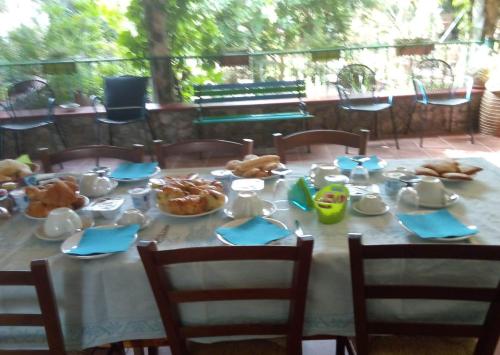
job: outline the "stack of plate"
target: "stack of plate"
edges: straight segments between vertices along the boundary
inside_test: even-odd
[[[500,137],[500,93],[494,93],[489,91],[485,91],[482,98],[480,108],[479,127],[480,133]]]

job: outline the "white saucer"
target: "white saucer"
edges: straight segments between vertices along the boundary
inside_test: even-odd
[[[444,204],[433,204],[427,203],[420,201],[419,205],[420,207],[429,208],[433,208],[437,209],[442,208],[446,208],[452,205],[458,201],[459,199],[459,195],[450,191],[446,191],[446,200]]]
[[[62,253],[69,257],[79,259],[96,259],[106,257],[110,255],[117,254],[115,253],[101,253],[89,255],[82,255],[70,254],[72,250],[78,246],[84,231],[80,231],[73,235],[68,238],[61,244],[60,249]],[[112,225],[107,225],[105,226],[100,226],[95,228],[103,228],[116,227]],[[137,234],[135,234],[131,245],[135,243],[137,239]]]
[[[70,236],[68,234],[64,234],[60,236],[56,237],[50,237],[46,235],[44,229],[44,225],[40,223],[40,226],[36,229],[34,234],[38,239],[51,242],[64,240]],[[93,219],[87,218],[82,218],[82,230],[92,227],[95,223]]]
[[[372,213],[363,211],[358,207],[359,201],[357,202],[352,204],[352,209],[359,213],[363,215],[370,216],[375,216],[382,215],[388,212],[390,208],[387,204],[384,209],[381,211]]]
[[[262,202],[263,205],[262,214],[263,217],[268,217],[272,215],[277,209],[276,205],[270,201],[264,200]],[[235,218],[233,212],[230,208],[226,208],[225,210],[224,208],[224,213],[229,217],[234,219]]]

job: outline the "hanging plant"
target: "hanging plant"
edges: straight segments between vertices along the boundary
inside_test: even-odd
[[[398,56],[411,55],[427,55],[434,50],[434,44],[429,39],[419,38],[414,38],[412,39],[397,39],[396,42],[397,47],[396,48],[396,52]]]

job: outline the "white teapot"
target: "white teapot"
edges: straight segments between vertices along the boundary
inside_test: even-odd
[[[80,182],[80,192],[84,195],[91,197],[98,197],[103,196],[109,193],[114,188],[116,184],[106,176],[93,172],[89,172],[82,175]]]

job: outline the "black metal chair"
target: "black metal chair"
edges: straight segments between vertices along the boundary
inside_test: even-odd
[[[109,126],[109,144],[113,146],[113,136],[112,125],[123,125],[133,123],[142,123],[143,127],[145,131],[149,130],[153,140],[156,139],[153,129],[149,121],[145,106],[147,95],[148,78],[144,77],[126,76],[114,77],[105,78],[104,83],[104,101],[95,95],[92,99],[92,102],[96,116],[97,131],[99,144],[103,144],[101,137],[101,125],[105,124]],[[98,112],[97,106],[100,102],[103,104],[106,110],[105,117]]]
[[[45,81],[38,79],[32,79],[16,83],[9,88],[7,101],[2,105],[10,117],[8,121],[0,124],[0,157],[4,155],[3,145],[6,131],[12,132],[15,144],[16,154],[20,155],[21,152],[19,140],[19,134],[22,132],[39,128],[53,125],[58,136],[63,146],[66,147],[66,143],[54,116],[55,96],[52,90]],[[51,140],[53,144],[56,140]]]
[[[389,96],[387,102],[379,102],[375,94],[377,83],[375,77],[375,72],[367,66],[360,64],[352,64],[344,67],[340,70],[337,76],[337,81],[335,84],[339,94],[340,102],[339,107],[347,113],[349,120],[352,112],[356,112],[373,113],[375,137],[378,137],[378,113],[382,111],[389,110],[392,123],[393,134],[395,142],[396,148],[399,149],[398,134],[395,119],[392,108],[392,96]],[[341,115],[338,116],[335,129],[339,128],[341,121]]]
[[[455,77],[452,69],[450,65],[444,61],[439,59],[425,59],[416,64],[413,70],[413,81],[416,97],[407,125],[406,130],[410,131],[412,117],[418,105],[423,105],[425,109],[425,114],[420,117],[420,146],[423,147],[423,136],[425,123],[428,119],[429,111],[433,106],[449,107],[448,114],[448,131],[452,130],[453,109],[458,106],[467,105],[468,127],[471,139],[471,143],[474,143],[473,126],[473,119],[471,113],[471,99],[473,80],[471,77],[465,77],[465,96],[461,97],[457,96],[454,89]]]

